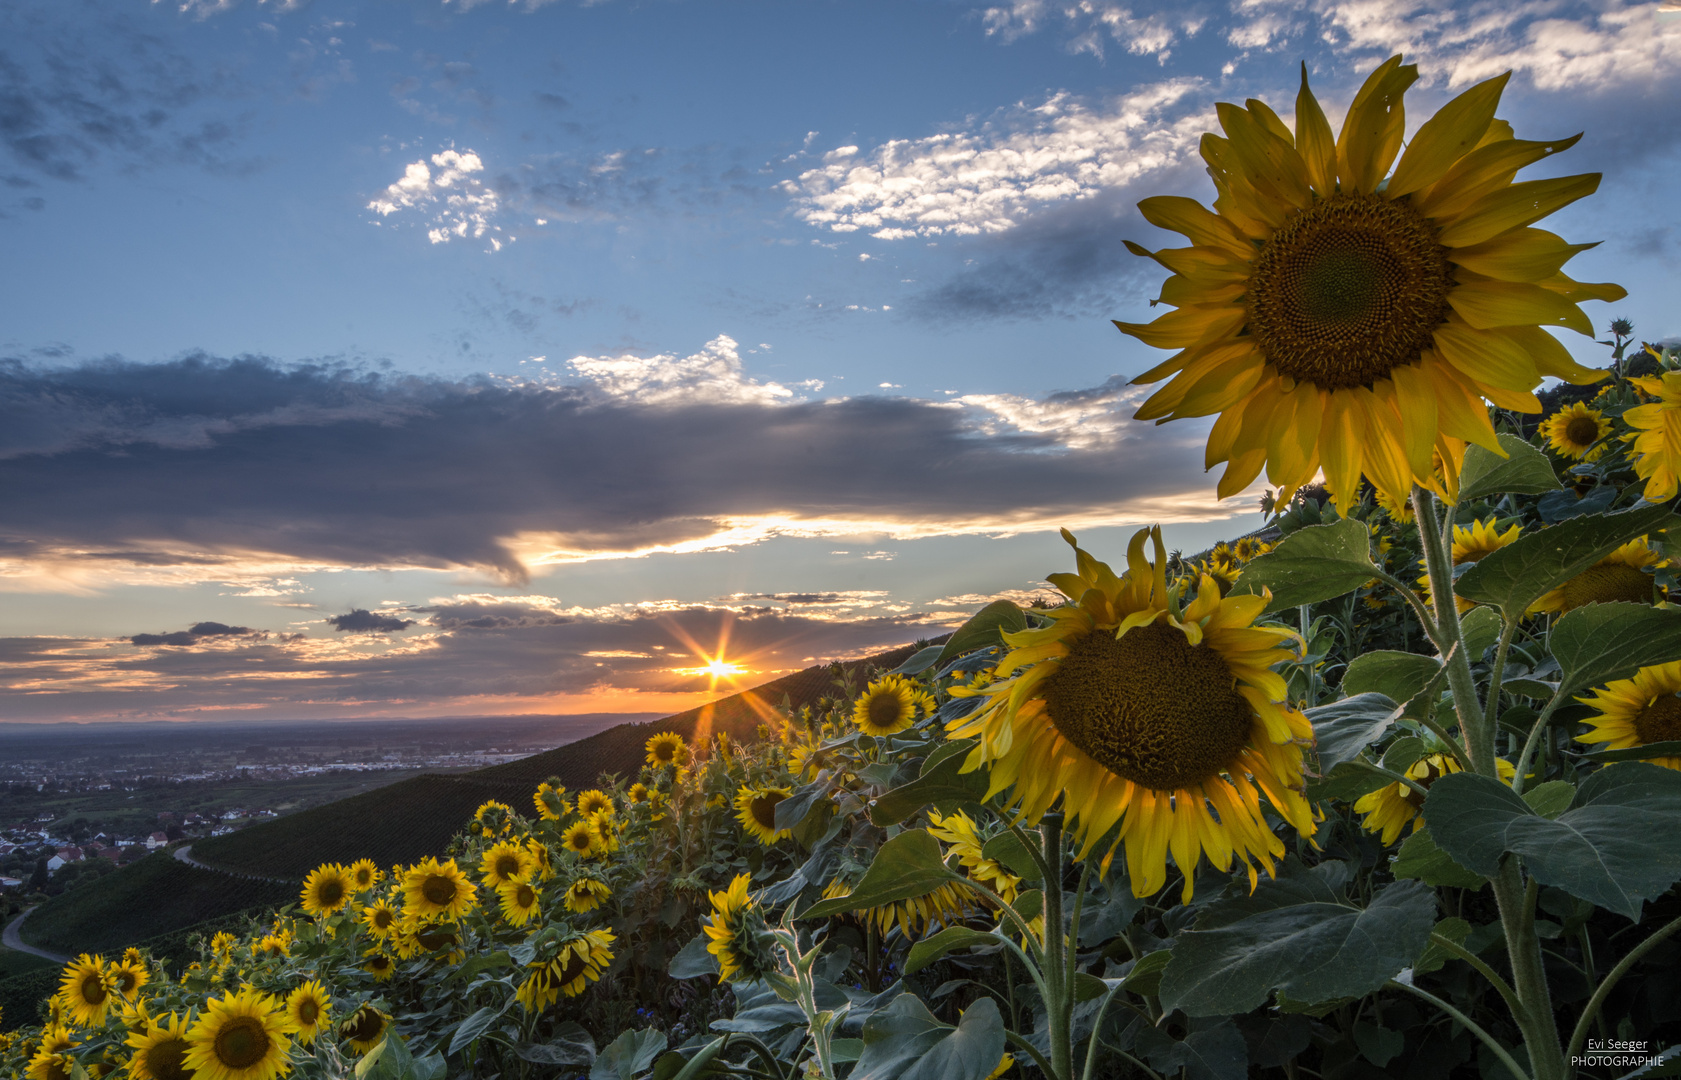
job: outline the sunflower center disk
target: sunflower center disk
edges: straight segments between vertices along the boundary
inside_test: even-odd
[[[517,905],[521,907],[528,907],[534,904],[536,899],[535,893],[529,886],[521,885],[516,892],[515,900]]]
[[[904,719],[905,707],[898,694],[878,694],[869,702],[868,713],[871,724],[878,728],[890,728],[898,726]]]
[[[219,1062],[230,1069],[241,1069],[248,1068],[264,1059],[270,1048],[270,1040],[261,1023],[252,1017],[239,1017],[226,1024],[217,1034],[214,1041],[214,1049]]]
[[[1571,443],[1580,446],[1588,446],[1595,442],[1599,436],[1599,429],[1598,424],[1592,417],[1584,416],[1577,416],[1570,420],[1565,429],[1565,437]]]
[[[1234,679],[1222,656],[1208,645],[1191,645],[1182,631],[1169,625],[1155,624],[1134,628],[1117,641],[1109,632],[1096,631],[1077,641],[1042,689],[1052,723],[1065,738],[1116,775],[1154,790],[1171,791],[1198,784],[1231,767],[1248,740],[1252,724],[1252,707],[1234,688]]]
[[[586,962],[574,952],[569,957],[567,962],[558,975],[556,980],[562,987],[584,974]]]
[[[91,975],[84,978],[81,988],[83,1000],[90,1004],[97,1005],[105,1001],[107,994],[106,988],[101,978],[97,975]]]
[[[188,1047],[184,1040],[172,1040],[156,1044],[147,1050],[144,1059],[145,1065],[150,1074],[158,1080],[180,1080],[191,1075],[184,1067],[184,1058]]]
[[[1614,564],[1591,567],[1561,587],[1565,608],[1569,610],[1589,603],[1626,602],[1649,604],[1652,598],[1653,578],[1635,567]]]
[[[319,1005],[313,1000],[306,999],[300,1002],[298,1010],[298,1018],[304,1025],[313,1025],[319,1016]]]
[[[496,863],[496,871],[498,876],[505,878],[510,878],[516,875],[520,868],[518,859],[510,855],[504,855]]]
[[[427,878],[422,886],[421,892],[428,902],[440,906],[448,905],[455,899],[457,890],[456,885],[448,878],[436,875],[432,875]]]
[[[1374,194],[1338,194],[1296,213],[1270,238],[1255,261],[1248,292],[1248,331],[1280,374],[1330,390],[1367,386],[1389,375],[1394,368],[1416,362],[1448,312],[1447,295],[1453,284],[1445,249],[1438,243],[1434,228],[1409,206]]]
[[[342,885],[336,881],[328,881],[319,888],[319,899],[322,906],[329,906],[337,904],[342,900],[344,893]]]
[[[1681,740],[1681,697],[1672,694],[1658,697],[1643,709],[1634,719],[1635,731],[1642,744],[1667,741]]]
[[[762,827],[772,831],[775,827],[775,808],[785,797],[776,793],[766,793],[750,801],[750,812],[757,823]]]

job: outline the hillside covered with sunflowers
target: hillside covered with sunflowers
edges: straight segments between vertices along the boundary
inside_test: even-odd
[[[1581,249],[1535,223],[1597,187],[1597,174],[1518,182],[1516,175],[1574,142],[1521,140],[1496,113],[1505,76],[1472,87],[1422,124],[1403,149],[1404,94],[1418,72],[1395,57],[1372,73],[1335,134],[1304,80],[1292,130],[1262,101],[1223,106],[1202,151],[1219,195],[1212,207],[1165,195],[1140,205],[1147,220],[1188,236],[1187,247],[1135,251],[1169,270],[1156,322],[1119,328],[1174,355],[1138,381],[1165,381],[1138,418],[1215,417],[1206,452],[1225,498],[1267,477],[1272,528],[1186,559],[1148,528],[1106,562],[1068,535],[1073,567],[1049,574],[1059,606],[989,605],[949,639],[808,706],[767,718],[754,739],[649,737],[639,775],[577,791],[543,782],[520,805],[486,801],[444,848],[409,864],[327,863],[310,873],[296,902],[203,941],[185,966],[137,950],[76,958],[36,1019],[0,1038],[0,1073],[37,1080],[277,1080],[281,1077],[841,1080],[1482,1077],[1522,1080],[1676,1075],[1681,1051],[1681,612],[1670,604],[1681,449],[1681,356],[1612,322],[1603,367],[1582,366],[1548,330],[1595,332],[1580,303],[1622,299],[1621,286],[1573,281],[1561,268]]]

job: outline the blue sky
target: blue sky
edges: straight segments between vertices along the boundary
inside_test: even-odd
[[[1593,318],[1629,317],[1647,340],[1678,336],[1681,12],[1674,3],[1313,0],[1124,5],[1106,0],[847,3],[110,1],[7,4],[0,19],[0,500],[0,720],[676,710],[706,694],[692,654],[727,648],[757,677],[938,633],[996,594],[1026,598],[1068,560],[1058,524],[1114,557],[1132,528],[1159,520],[1187,551],[1259,525],[1254,491],[1220,504],[1200,466],[1203,428],[1132,423],[1130,377],[1156,361],[1107,321],[1145,319],[1161,277],[1119,241],[1165,242],[1133,209],[1148,194],[1211,195],[1195,146],[1218,101],[1262,97],[1288,116],[1303,62],[1334,123],[1366,70],[1400,50],[1424,73],[1409,99],[1412,126],[1469,83],[1515,68],[1502,112],[1525,138],[1587,133],[1578,148],[1537,170],[1606,172],[1600,195],[1550,219],[1569,239],[1604,241],[1571,265],[1577,278],[1623,282],[1631,297]],[[1582,338],[1567,344],[1592,364],[1604,351]]]

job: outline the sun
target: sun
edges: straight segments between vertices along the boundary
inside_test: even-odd
[[[710,678],[729,678],[745,673],[745,669],[734,663],[719,657],[708,662],[702,669]]]

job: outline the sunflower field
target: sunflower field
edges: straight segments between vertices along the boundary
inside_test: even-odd
[[[1304,80],[1292,130],[1262,101],[1224,106],[1202,149],[1218,194],[1212,209],[1176,196],[1141,203],[1146,219],[1189,236],[1190,246],[1141,253],[1169,269],[1158,320],[1119,328],[1175,355],[1139,381],[1169,380],[1139,411],[1142,419],[1216,416],[1206,452],[1227,497],[1267,475],[1270,529],[1189,559],[1166,551],[1159,529],[1141,529],[1111,565],[1069,541],[1074,568],[1049,574],[1058,606],[989,605],[946,641],[762,728],[756,741],[653,735],[639,776],[578,792],[544,782],[522,806],[487,801],[444,849],[405,866],[320,865],[296,901],[238,933],[217,933],[182,971],[139,951],[77,957],[34,1025],[0,1037],[0,1071],[34,1080],[328,1077],[853,1080],[1469,1077],[1527,1080],[1678,1075],[1681,1059],[1681,610],[1667,602],[1676,582],[1681,357],[1613,322],[1608,367],[1582,367],[1546,328],[1593,332],[1580,302],[1622,298],[1619,286],[1576,282],[1561,267],[1582,248],[1533,224],[1596,187],[1597,174],[1517,182],[1516,173],[1573,143],[1519,140],[1496,112],[1505,76],[1472,87],[1421,125],[1403,151],[1404,93],[1419,73],[1396,56],[1371,74],[1335,135]]]

